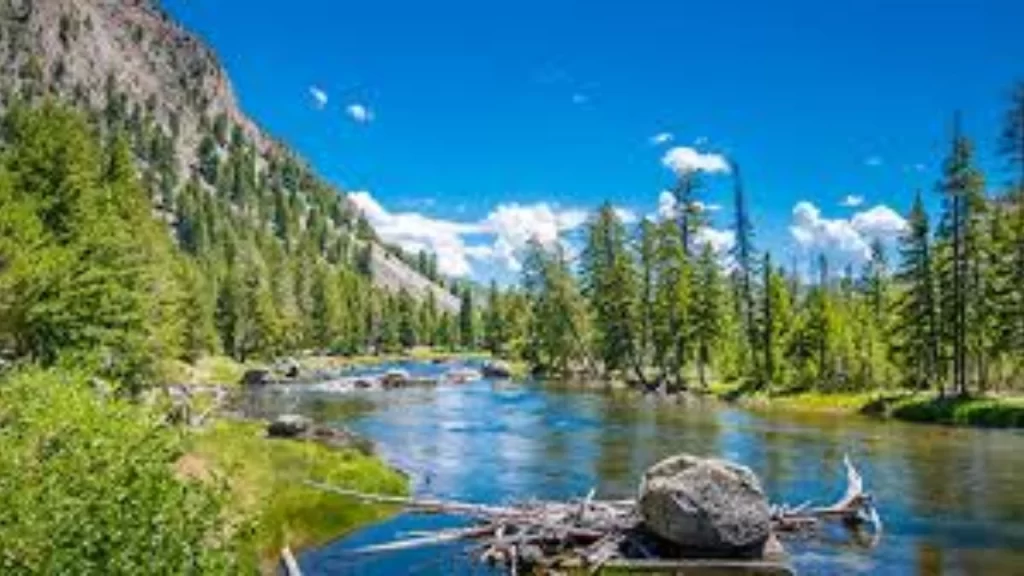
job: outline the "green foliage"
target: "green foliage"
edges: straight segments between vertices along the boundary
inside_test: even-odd
[[[162,425],[160,415],[122,400],[100,396],[82,373],[27,370],[0,382],[0,537],[4,550],[0,557],[0,571],[6,574],[137,574],[141,566],[151,573],[180,574],[219,574],[245,571],[238,558],[247,536],[244,523],[226,518],[224,490],[215,484],[179,478],[174,469],[184,447],[178,433]]]
[[[14,109],[6,120],[7,151],[4,155],[0,189],[5,235],[0,248],[11,253],[0,258],[9,262],[0,269],[0,282],[15,289],[0,310],[0,339],[11,343],[15,354],[52,365],[61,355],[89,356],[98,362],[97,368],[136,389],[154,376],[156,358],[176,355],[181,340],[173,324],[180,294],[173,279],[170,242],[151,218],[148,199],[140,186],[123,140],[117,139],[104,151],[79,115],[58,106],[47,104],[36,110]]]

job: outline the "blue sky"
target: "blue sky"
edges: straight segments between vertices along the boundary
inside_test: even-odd
[[[168,10],[211,43],[227,68],[243,106],[260,124],[298,149],[323,175],[355,195],[383,231],[405,245],[439,248],[447,270],[481,279],[514,275],[516,249],[533,233],[546,238],[578,227],[582,212],[606,200],[638,216],[657,212],[660,192],[672,184],[673,174],[663,161],[673,147],[695,148],[699,163],[725,152],[741,162],[761,247],[792,256],[823,249],[854,259],[871,234],[890,234],[898,223],[886,208],[902,214],[919,187],[932,197],[953,111],[960,108],[992,182],[1005,180],[992,154],[1000,118],[1013,82],[1024,77],[1024,43],[1017,32],[1024,17],[1024,2],[1014,0],[780,1],[587,1],[449,2],[298,0],[288,3],[229,0],[164,0]],[[729,179],[723,174],[708,174],[704,202],[729,206]],[[711,212],[717,230],[729,225],[728,211]],[[841,206],[847,195],[863,199],[859,206]],[[728,236],[711,230],[709,237],[727,245]],[[656,145],[651,139],[664,132],[672,139]]]

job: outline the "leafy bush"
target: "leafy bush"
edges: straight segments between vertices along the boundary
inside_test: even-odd
[[[0,573],[9,574],[212,574],[239,573],[252,568],[238,564],[248,531],[243,523],[227,521],[224,490],[210,481],[189,480],[176,473],[175,464],[181,455],[183,443],[178,433],[162,424],[157,413],[117,398],[100,396],[83,374],[32,369],[15,374],[0,383],[0,543]]]

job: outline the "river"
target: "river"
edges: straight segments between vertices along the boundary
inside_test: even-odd
[[[641,472],[662,457],[683,451],[731,459],[749,465],[760,477],[771,502],[797,504],[809,499],[830,504],[844,489],[843,453],[848,453],[859,468],[880,509],[886,530],[880,545],[870,550],[819,540],[786,543],[794,565],[800,574],[1024,574],[1024,434],[1018,432],[971,430],[886,422],[863,418],[781,412],[754,412],[710,402],[680,403],[629,394],[563,389],[546,384],[481,381],[470,384],[341,394],[310,391],[297,387],[269,392],[261,401],[265,412],[295,411],[347,426],[372,439],[383,456],[413,475],[416,493],[487,503],[498,503],[531,498],[564,499],[585,495],[593,486],[602,498],[632,497]],[[305,574],[487,574],[488,569],[465,561],[458,548],[428,549],[371,557],[352,557],[351,549],[391,539],[412,531],[459,523],[458,519],[404,515],[300,555]],[[423,364],[402,364],[402,368],[421,374],[437,373],[444,368]]]

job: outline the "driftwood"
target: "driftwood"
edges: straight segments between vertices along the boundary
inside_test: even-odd
[[[464,541],[477,543],[473,550],[482,561],[503,565],[513,574],[523,571],[552,572],[572,568],[596,572],[604,567],[643,571],[686,570],[687,574],[733,573],[742,574],[793,574],[785,562],[769,560],[701,559],[681,558],[681,551],[645,532],[635,500],[604,501],[595,499],[593,490],[582,499],[568,502],[531,501],[513,506],[494,506],[436,499],[409,498],[366,493],[315,482],[306,482],[311,487],[367,502],[399,506],[411,512],[459,515],[472,520],[471,526],[417,534],[411,538],[360,548],[349,554],[376,554]],[[864,491],[863,480],[848,458],[844,458],[847,475],[847,488],[842,498],[828,506],[774,506],[772,510],[772,530],[779,535],[814,533],[825,522],[839,522],[852,529],[874,524],[872,546],[881,535],[881,523],[870,496]]]
[[[301,570],[296,560],[289,547],[285,546],[281,551],[281,560],[283,567],[285,576],[302,576]]]

